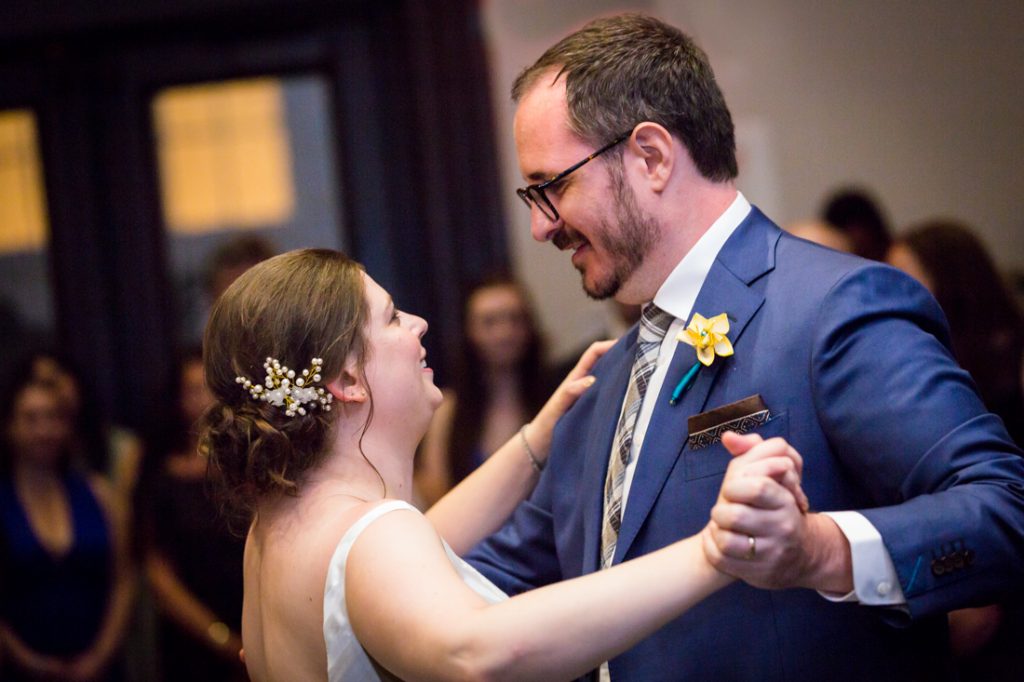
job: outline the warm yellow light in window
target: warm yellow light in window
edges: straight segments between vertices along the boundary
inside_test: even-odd
[[[275,227],[289,219],[294,209],[294,189],[282,91],[277,79],[262,78],[202,85],[170,88],[158,95],[154,103],[162,198],[165,222],[172,231],[189,234],[233,228]]]
[[[45,207],[45,195],[34,114],[27,110],[9,110],[0,112],[0,253],[35,251],[41,250],[47,241],[48,228]]]

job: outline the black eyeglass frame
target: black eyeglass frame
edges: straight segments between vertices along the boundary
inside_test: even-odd
[[[535,204],[543,215],[552,222],[557,222],[560,217],[557,210],[546,195],[545,190],[554,184],[563,180],[569,175],[590,161],[616,146],[627,139],[632,135],[633,129],[621,135],[580,161],[543,182],[529,185],[525,187],[516,189],[516,193],[519,197],[531,210]]]

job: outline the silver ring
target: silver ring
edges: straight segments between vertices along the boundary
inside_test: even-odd
[[[748,535],[748,551],[744,559],[753,560],[756,555],[756,537]]]

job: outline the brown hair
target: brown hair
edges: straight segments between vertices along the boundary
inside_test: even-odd
[[[548,70],[557,69],[555,80],[565,75],[570,128],[593,145],[604,145],[644,121],[657,122],[681,140],[703,176],[716,182],[735,178],[738,172],[733,122],[706,55],[689,36],[657,19],[639,14],[625,14],[595,20],[550,48],[531,66],[519,74],[512,88],[512,98],[516,103]],[[621,147],[607,158],[621,160]]]
[[[521,283],[506,273],[493,273],[468,288],[461,309],[462,321],[458,355],[454,375],[453,388],[457,397],[452,423],[449,451],[451,481],[453,485],[466,477],[480,462],[475,456],[484,429],[485,415],[491,401],[484,380],[486,369],[478,349],[469,338],[468,328],[471,298],[480,291],[495,288],[508,288],[516,292],[522,303],[529,332],[529,338],[514,371],[527,415],[533,415],[542,407],[551,391],[544,370],[544,345],[528,293]]]
[[[946,316],[950,327],[954,355],[961,366],[971,374],[988,409],[1002,417],[1011,435],[1019,445],[1024,445],[1024,426],[1021,422],[1024,405],[1020,382],[1024,349],[1024,318],[986,248],[968,225],[949,219],[933,219],[912,227],[898,241],[906,245],[917,258],[930,280],[935,297]]]
[[[53,382],[36,376],[34,367],[35,355],[19,363],[0,382],[0,446],[0,478],[11,475],[17,454],[10,438],[10,430],[13,423],[19,401],[28,389],[42,389],[51,395],[55,405],[59,406],[60,400],[57,387]],[[61,471],[66,471],[72,463],[72,453],[69,448],[73,425],[68,424],[68,439],[64,444],[62,456],[57,465]]]
[[[264,363],[269,356],[299,373],[316,357],[323,359],[321,386],[336,378],[350,357],[361,369],[366,361],[367,347],[364,331],[367,312],[361,266],[340,252],[321,249],[308,249],[284,253],[251,267],[228,288],[214,306],[206,330],[203,351],[206,380],[217,401],[200,421],[200,451],[208,456],[211,478],[218,483],[233,510],[251,514],[259,501],[272,494],[297,494],[301,476],[322,461],[336,413],[314,408],[307,415],[286,416],[283,409],[255,399],[235,380],[240,376],[261,384],[265,377]]]

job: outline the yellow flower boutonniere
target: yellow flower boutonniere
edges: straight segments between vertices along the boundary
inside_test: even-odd
[[[706,366],[710,366],[716,356],[725,357],[731,356],[734,352],[730,340],[725,336],[729,331],[730,327],[727,315],[723,313],[709,319],[705,318],[698,313],[694,313],[688,326],[677,335],[677,340],[692,346],[696,349],[699,362]]]
[[[688,326],[677,334],[677,340],[695,347],[698,361],[690,368],[677,385],[672,394],[670,404],[675,405],[692,383],[701,366],[710,366],[716,357],[727,357],[733,355],[734,351],[731,343],[726,335],[730,328],[727,314],[723,313],[707,319],[698,313],[694,313]]]

